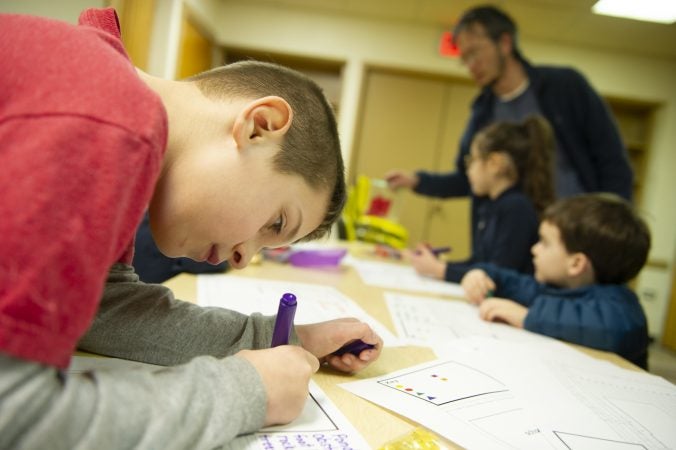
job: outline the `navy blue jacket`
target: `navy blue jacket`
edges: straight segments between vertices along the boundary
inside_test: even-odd
[[[493,266],[480,264],[475,267],[484,269],[497,286],[495,296],[510,299],[528,307],[528,313],[525,319],[524,328],[533,332],[570,342],[606,351],[614,352],[642,368],[647,369],[647,349],[649,341],[645,314],[635,293],[623,285],[597,284],[575,289],[564,289],[538,283],[533,277]]]
[[[471,269],[475,263],[492,263],[500,267],[509,268],[528,274],[533,274],[532,259],[530,249],[538,241],[538,219],[536,211],[530,199],[515,186],[503,192],[495,201],[487,197],[473,197],[472,202],[472,252],[471,257],[468,261],[446,263],[445,280],[453,282],[459,282],[467,271]]]
[[[527,61],[522,60],[541,112],[553,127],[561,151],[566,153],[586,192],[613,192],[631,201],[633,173],[623,144],[613,118],[604,102],[580,73],[571,68],[539,66],[534,68]],[[448,173],[417,172],[420,181],[415,191],[420,194],[444,198],[470,195],[470,190],[464,163],[464,156],[469,153],[471,141],[476,133],[492,121],[495,96],[490,88],[485,88],[473,102],[471,116],[460,143],[460,150],[456,159],[456,171]]]

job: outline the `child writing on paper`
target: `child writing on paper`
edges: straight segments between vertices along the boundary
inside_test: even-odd
[[[538,215],[554,200],[554,188],[552,180],[552,156],[554,148],[554,140],[551,128],[545,119],[539,116],[531,116],[521,123],[497,122],[482,130],[474,139],[465,163],[470,185],[474,196],[472,200],[472,252],[470,260],[458,262],[447,262],[434,255],[426,245],[419,245],[414,252],[406,251],[405,255],[419,274],[459,283],[463,276],[474,264],[482,262],[516,270],[523,273],[532,273],[533,269],[530,257],[530,248],[537,240]]]
[[[219,308],[204,308],[175,299],[165,286],[141,283],[132,268],[134,234],[147,208],[154,239],[163,253],[215,264],[227,260],[232,268],[243,268],[260,249],[324,236],[339,215],[346,198],[343,165],[334,115],[320,88],[305,76],[277,65],[248,62],[217,68],[184,81],[163,80],[135,70],[122,45],[117,17],[113,9],[84,10],[77,25],[30,16],[0,15],[5,45],[0,46],[0,84],[4,99],[0,103],[0,218],[0,422],[0,448],[136,448],[211,449],[267,425],[289,422],[298,416],[307,398],[309,380],[322,361],[340,371],[359,371],[379,356],[383,341],[365,324],[349,318],[294,328],[292,344],[269,348],[275,317],[242,314]],[[74,349],[166,366],[154,372],[125,371],[66,374]],[[376,346],[359,354],[332,355],[340,346],[357,339]]]
[[[637,216],[628,202],[613,194],[585,194],[558,201],[546,210],[539,231],[540,239],[532,249],[535,272],[534,277],[489,265],[480,265],[466,274],[461,283],[470,301],[479,305],[480,317],[490,321],[502,321],[515,326],[570,342],[616,353],[643,368],[647,368],[647,351],[648,339],[646,318],[636,295],[625,284],[639,273],[646,260],[650,246],[650,232],[643,220]],[[492,291],[496,297],[487,298]]]

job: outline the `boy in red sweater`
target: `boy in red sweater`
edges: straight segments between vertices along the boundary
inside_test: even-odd
[[[274,317],[248,316],[217,308],[203,308],[176,300],[166,287],[140,283],[132,268],[134,231],[148,208],[154,237],[162,253],[243,268],[262,247],[275,247],[324,235],[338,216],[345,200],[344,171],[333,113],[319,88],[304,76],[276,65],[248,62],[216,69],[182,82],[162,80],[135,70],[124,51],[114,10],[85,10],[78,26],[30,16],[0,15],[0,87],[0,162],[4,170],[0,183],[0,386],[0,448],[100,448],[113,437],[117,448],[212,448],[266,425],[289,422],[299,414],[307,396],[309,378],[318,368],[320,359],[340,371],[357,372],[378,357],[383,343],[367,324],[348,319],[294,328],[293,345],[269,349]],[[63,371],[76,347],[92,352],[172,367],[154,372],[97,372],[67,376]],[[332,352],[355,338],[376,346],[357,355],[331,356]]]

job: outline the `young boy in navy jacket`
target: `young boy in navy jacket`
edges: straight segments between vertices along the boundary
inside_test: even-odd
[[[559,201],[546,210],[539,231],[540,239],[532,248],[535,271],[534,277],[489,265],[479,265],[464,276],[462,284],[470,301],[479,305],[480,317],[490,321],[502,321],[514,326],[574,343],[602,350],[614,352],[643,368],[647,368],[648,335],[645,315],[636,295],[625,284],[637,275],[646,261],[650,245],[650,233],[646,224],[634,211],[629,203],[612,194],[584,194]]]

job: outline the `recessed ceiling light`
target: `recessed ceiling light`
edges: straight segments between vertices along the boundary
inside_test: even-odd
[[[670,0],[600,0],[591,8],[594,13],[637,20],[655,22],[669,24],[676,22],[676,1]]]

